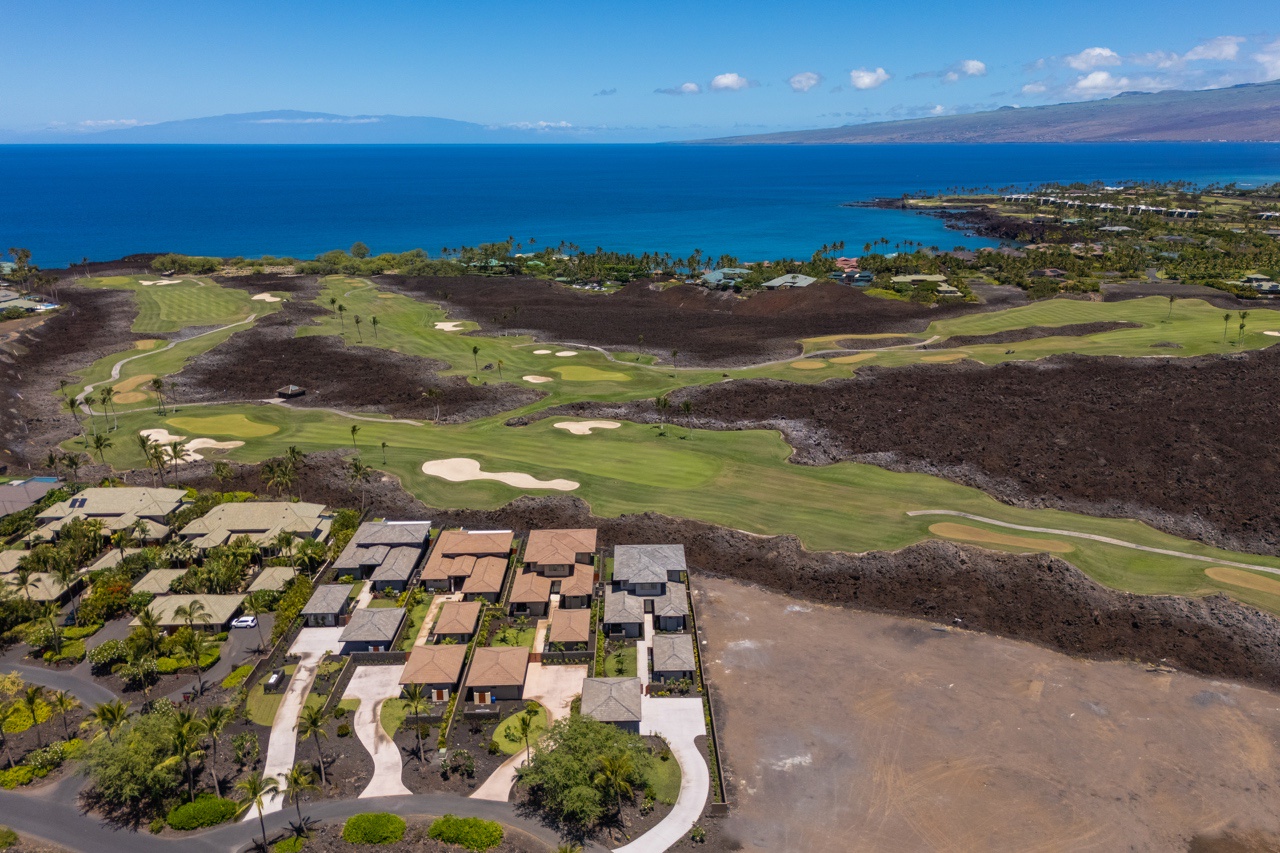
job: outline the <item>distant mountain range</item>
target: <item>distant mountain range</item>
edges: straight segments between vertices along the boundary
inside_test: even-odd
[[[988,112],[852,125],[834,128],[773,133],[700,140],[704,144],[818,144],[1167,141],[1280,141],[1280,80],[1213,90],[1125,93],[1103,100],[1022,108],[1006,107]]]

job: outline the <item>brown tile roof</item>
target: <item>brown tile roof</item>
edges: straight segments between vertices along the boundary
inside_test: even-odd
[[[470,634],[475,632],[479,620],[481,608],[481,602],[459,602],[447,601],[441,607],[433,630],[434,634]]]
[[[475,565],[463,586],[461,591],[465,594],[471,593],[478,594],[500,592],[505,578],[507,566],[507,559],[498,557],[481,557],[476,559]]]
[[[561,580],[560,596],[588,596],[593,592],[594,578],[594,571],[593,567],[577,563],[571,575]]]
[[[530,532],[524,554],[525,561],[529,563],[542,564],[570,564],[574,562],[577,554],[596,551],[597,529],[564,529],[562,530],[535,530]]]
[[[544,602],[550,600],[552,580],[531,571],[519,574],[514,581],[509,601],[520,603],[529,603]]]
[[[514,538],[514,533],[510,531],[470,532],[462,530],[452,530],[441,533],[434,550],[446,556],[471,555],[508,555]]]
[[[456,684],[460,677],[465,659],[467,646],[460,644],[417,646],[412,649],[408,659],[402,670],[400,684]]]
[[[522,646],[514,647],[483,647],[476,649],[467,681],[467,687],[498,687],[524,684],[530,653],[529,648]]]
[[[591,609],[578,609],[574,610],[556,609],[552,614],[548,639],[551,642],[569,643],[588,642],[592,613]]]

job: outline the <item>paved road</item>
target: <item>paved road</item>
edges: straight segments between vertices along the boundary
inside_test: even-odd
[[[921,516],[938,515],[964,518],[1008,529],[1069,537],[1083,539],[1145,552],[1209,563],[1216,565],[1243,568],[1280,575],[1280,568],[1234,561],[1185,552],[1148,546],[1104,536],[1067,530],[1014,524],[963,512],[947,510],[920,510],[907,512],[907,516]]]
[[[90,707],[119,698],[116,694],[101,684],[86,676],[79,675],[70,669],[52,669],[37,665],[5,662],[0,667],[4,672],[15,671],[26,681],[32,684],[38,684],[56,690],[68,692],[75,696],[85,705]]]
[[[343,698],[361,700],[353,718],[353,727],[356,735],[374,760],[374,773],[359,797],[404,796],[412,793],[402,782],[402,761],[400,749],[383,728],[380,721],[381,708],[387,699],[398,697],[401,691],[400,678],[401,666],[366,666],[358,667],[349,682]]]
[[[258,616],[260,624],[258,628],[231,628],[228,632],[228,640],[223,644],[219,660],[203,674],[206,685],[217,685],[240,665],[256,660],[263,639],[269,640],[274,622],[274,614],[269,613]],[[191,680],[167,696],[173,701],[181,702],[184,692],[192,688],[196,682],[196,676],[192,672]]]
[[[681,784],[679,796],[673,809],[660,823],[636,840],[615,850],[615,853],[662,853],[685,837],[696,823],[704,808],[710,792],[709,769],[696,744],[696,737],[707,735],[702,700],[689,698],[652,698],[642,697],[641,734],[661,736],[666,739],[681,769]]]

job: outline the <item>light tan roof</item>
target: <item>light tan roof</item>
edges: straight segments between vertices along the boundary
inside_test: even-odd
[[[250,501],[219,504],[211,509],[205,516],[190,523],[180,531],[180,535],[191,540],[196,548],[208,548],[227,543],[242,535],[247,535],[258,545],[269,545],[280,532],[289,532],[300,538],[313,538],[320,540],[327,538],[331,521],[323,504],[277,501]]]
[[[509,601],[520,603],[529,603],[544,602],[550,600],[552,580],[535,572],[530,571],[519,574],[513,583]]]
[[[157,596],[169,594],[172,582],[186,573],[185,569],[155,569],[143,576],[133,587],[133,592],[147,592]]]
[[[464,583],[461,591],[465,594],[473,594],[496,593],[500,592],[506,575],[507,563],[506,559],[497,557],[481,557],[476,560],[475,566]]]
[[[18,589],[16,572],[4,577],[4,582],[12,587],[14,596],[20,598],[28,598],[33,601],[43,602],[56,600],[66,589],[51,573],[32,573],[29,577],[29,587],[25,590]]]
[[[0,552],[0,574],[6,574],[14,572],[18,569],[18,565],[22,558],[29,552],[25,550],[4,550]]]
[[[522,646],[514,647],[481,647],[475,651],[467,681],[467,687],[498,687],[524,684],[529,660],[529,648]]]
[[[597,529],[563,529],[561,530],[535,530],[530,532],[524,554],[525,562],[537,564],[573,564],[578,553],[590,553],[596,551]]]
[[[589,638],[592,615],[592,610],[587,608],[570,610],[558,609],[553,610],[548,637],[549,642],[569,643],[588,642]]]
[[[451,602],[445,602],[441,607],[432,633],[439,634],[469,634],[474,633],[478,624],[482,603],[478,601],[468,602]]]
[[[90,572],[113,567],[120,564],[124,558],[141,552],[141,548],[127,548],[123,550],[117,548],[113,548],[108,551],[89,567]]]
[[[204,612],[210,616],[209,621],[195,620],[195,625],[221,626],[230,620],[241,605],[245,596],[241,594],[225,595],[203,594],[205,595],[168,595],[160,596],[153,600],[149,606],[161,626],[168,627],[184,626],[186,621],[175,616],[175,611],[182,606],[190,606],[192,602],[198,600],[204,607]],[[130,624],[136,626],[139,621],[135,618]]]
[[[284,585],[297,574],[297,568],[293,566],[268,566],[257,576],[248,588],[249,593],[263,590],[276,591],[283,589]]]
[[[85,489],[68,499],[53,504],[38,514],[37,519],[42,522],[78,515],[89,517],[130,516],[160,520],[178,508],[186,494],[185,490],[178,489],[133,487],[95,487]]]
[[[593,567],[581,564],[576,564],[572,574],[561,580],[560,596],[587,596],[592,593],[594,584],[594,571]]]
[[[456,684],[460,678],[468,646],[460,644],[449,645],[414,646],[401,673],[400,684]]]

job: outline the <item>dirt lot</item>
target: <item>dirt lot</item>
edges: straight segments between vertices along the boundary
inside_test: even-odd
[[[231,340],[201,356],[173,377],[172,399],[180,403],[271,398],[282,385],[295,384],[307,390],[305,395],[290,401],[290,405],[385,413],[397,417],[434,418],[438,401],[442,422],[465,421],[520,407],[541,397],[538,392],[508,384],[473,386],[463,377],[440,377],[434,373],[446,366],[436,361],[377,348],[349,345],[335,335],[295,337],[298,327],[327,312],[312,301],[317,291],[315,278],[261,275],[223,280],[225,284],[257,293],[265,289],[291,291],[295,296],[281,305],[281,310],[262,318],[252,327],[234,335]],[[443,392],[435,401],[423,397],[424,390],[435,387]]]
[[[559,342],[578,342],[615,349],[650,352],[668,361],[672,350],[678,351],[676,364],[727,366],[800,355],[797,339],[822,335],[921,332],[934,320],[1021,303],[1024,296],[1013,288],[1001,288],[986,305],[962,305],[940,308],[874,298],[845,286],[823,281],[803,289],[761,293],[746,299],[693,286],[678,286],[662,291],[638,281],[611,295],[592,294],[542,280],[476,277],[455,278],[382,276],[374,280],[385,288],[446,305],[451,316],[477,321],[487,333],[520,332]]]
[[[1159,851],[1186,850],[1196,835],[1215,835],[1224,829],[1280,831],[1275,802],[1280,721],[1275,694],[1235,684],[1149,670],[1140,664],[1081,661],[1021,643],[970,632],[936,630],[926,623],[806,603],[727,580],[699,577],[694,585],[709,646],[704,656],[713,689],[734,810],[726,821],[713,823],[712,849],[836,851]],[[1202,838],[1195,850],[1250,849],[1210,845]]]
[[[892,469],[936,474],[981,489],[1006,502],[1033,507],[1050,506],[1097,515],[1137,517],[1171,533],[1234,549],[1280,554],[1280,434],[1260,426],[1276,421],[1280,408],[1274,390],[1280,380],[1280,347],[1228,357],[1127,359],[1068,356],[988,367],[972,363],[861,370],[856,378],[804,385],[762,380],[725,383],[672,393],[673,407],[692,400],[695,426],[720,429],[777,428],[796,449],[795,463],[818,464],[853,459]],[[546,411],[547,416],[568,414],[657,422],[652,403],[626,405],[577,404]]]

